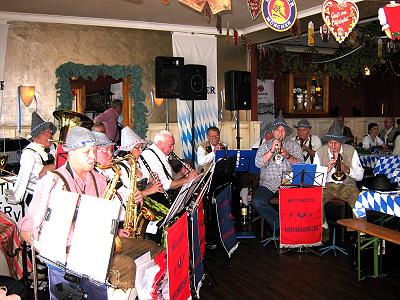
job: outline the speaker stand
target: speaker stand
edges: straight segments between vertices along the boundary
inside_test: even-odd
[[[240,127],[239,114],[239,110],[236,110],[237,114],[236,120],[236,124],[237,134],[236,139],[237,145],[237,149],[240,149],[240,138],[241,140],[240,133]]]
[[[192,98],[192,103],[191,120],[191,127],[192,125],[191,132],[192,137],[191,144],[192,152],[192,156],[191,158],[193,166],[195,166],[195,131],[195,126],[194,128],[195,123],[194,118],[195,116],[194,112],[195,106],[194,101]]]
[[[164,98],[165,106],[165,118],[166,122],[165,127],[166,125],[165,129],[168,130],[169,130],[169,109],[168,98]]]

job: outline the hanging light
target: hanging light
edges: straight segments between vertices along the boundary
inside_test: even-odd
[[[153,95],[152,93],[152,97],[154,97],[154,104],[159,107],[163,105],[164,101],[164,99],[162,98],[158,98],[155,96],[155,92]]]
[[[365,76],[369,76],[371,73],[370,69],[367,67],[365,67],[364,70],[364,74]]]
[[[33,100],[35,95],[35,86],[19,86],[20,93],[21,99],[25,106],[28,107],[29,107]]]

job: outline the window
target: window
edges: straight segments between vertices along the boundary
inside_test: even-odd
[[[290,72],[289,77],[289,113],[317,113],[315,114],[323,113],[328,113],[329,95],[329,75],[325,74],[321,77],[317,75],[308,76],[304,74],[296,75]]]

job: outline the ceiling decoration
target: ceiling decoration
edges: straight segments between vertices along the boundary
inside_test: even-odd
[[[179,0],[179,2],[188,6],[199,12],[203,11],[205,5],[208,3],[212,13],[214,15],[223,11],[230,10],[231,10],[231,0]]]

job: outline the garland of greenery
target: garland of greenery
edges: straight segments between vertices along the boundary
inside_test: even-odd
[[[317,74],[319,78],[323,78],[323,73],[329,73],[331,77],[340,79],[349,86],[358,84],[364,73],[364,69],[367,65],[371,72],[380,73],[388,72],[387,62],[390,62],[391,54],[385,51],[386,46],[383,47],[383,57],[378,58],[377,49],[377,41],[383,34],[380,26],[378,22],[371,22],[369,25],[361,27],[356,26],[355,30],[357,37],[355,41],[346,40],[333,55],[325,55],[321,54],[313,47],[308,47],[304,53],[295,53],[284,50],[284,47],[271,45],[264,50],[267,54],[261,63],[262,68],[258,68],[258,77],[263,80],[270,74],[277,76],[283,73],[290,72],[294,73]]]
[[[148,111],[145,105],[145,93],[141,90],[142,82],[142,70],[140,66],[124,66],[116,65],[112,66],[104,65],[86,65],[69,62],[59,66],[56,70],[57,83],[56,84],[57,96],[59,103],[57,109],[64,110],[71,110],[73,97],[71,90],[70,79],[73,77],[81,77],[86,80],[91,79],[95,81],[101,73],[101,75],[110,76],[115,79],[126,78],[130,81],[131,87],[130,92],[130,96],[134,101],[134,105],[132,106],[133,124],[133,130],[142,137],[145,137],[148,127],[146,119],[146,115]]]

